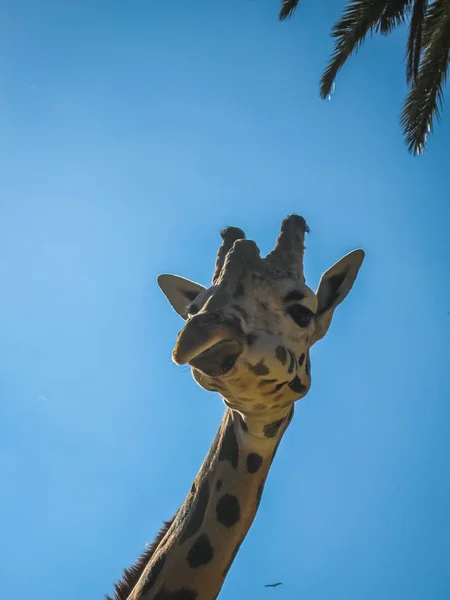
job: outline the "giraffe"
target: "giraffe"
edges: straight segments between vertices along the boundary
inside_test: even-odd
[[[303,217],[291,214],[282,223],[274,249],[263,259],[255,242],[247,240],[241,228],[229,227],[221,232],[222,244],[218,251],[212,285],[208,288],[174,275],[160,275],[157,282],[172,306],[186,322],[177,338],[172,357],[177,365],[189,364],[194,379],[202,388],[219,393],[225,405],[225,413],[216,436],[187,496],[172,520],[166,523],[152,544],[115,586],[114,600],[215,600],[218,596],[228,572],[256,515],[268,473],[279,444],[294,414],[294,403],[306,395],[311,386],[310,347],[325,335],[330,325],[334,311],[351,289],[364,259],[364,251],[359,249],[349,253],[323,274],[315,294],[306,284],[303,272],[304,238],[309,229]]]

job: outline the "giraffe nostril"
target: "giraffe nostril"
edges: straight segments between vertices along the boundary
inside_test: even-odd
[[[216,377],[224,375],[230,371],[234,366],[242,351],[242,346],[239,342],[232,340],[224,340],[213,346],[190,361],[191,366],[199,370],[207,375]]]
[[[227,372],[233,367],[236,362],[239,355],[240,354],[232,354],[234,355],[229,355],[222,361],[221,365],[223,369]]]

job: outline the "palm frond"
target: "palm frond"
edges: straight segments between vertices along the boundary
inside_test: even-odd
[[[392,0],[386,3],[386,6],[383,12],[374,28],[375,31],[380,33],[383,35],[388,35],[397,27],[405,23],[407,17],[411,7],[413,0]]]
[[[344,65],[349,58],[362,44],[368,33],[378,31],[386,33],[403,21],[411,0],[350,0],[341,19],[332,29],[332,37],[336,39],[335,47],[329,63],[321,79],[320,92],[321,97],[325,98],[329,95],[338,72]]]
[[[407,45],[407,67],[406,76],[408,84],[415,83],[417,78],[422,50],[422,39],[428,0],[415,0],[412,12]]]
[[[292,17],[297,7],[298,3],[299,0],[281,0],[282,7],[281,8],[279,14],[279,20],[282,21],[287,19],[288,18]]]
[[[443,91],[446,81],[450,60],[450,12],[448,0],[435,0],[427,9],[423,31],[423,44],[424,52],[419,67],[416,81],[411,88],[404,105],[401,117],[401,122],[409,151],[420,155],[424,150],[428,134],[433,131],[433,122],[435,118],[439,120],[443,102]]]

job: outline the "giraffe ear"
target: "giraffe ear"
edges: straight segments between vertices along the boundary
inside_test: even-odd
[[[315,342],[323,338],[329,328],[335,309],[345,298],[350,291],[356,278],[365,256],[363,249],[357,249],[346,255],[322,275],[316,294],[318,301],[318,306],[316,317]]]
[[[201,285],[181,277],[169,274],[162,274],[156,279],[161,289],[174,309],[182,318],[187,319],[188,315],[187,308],[205,288]]]

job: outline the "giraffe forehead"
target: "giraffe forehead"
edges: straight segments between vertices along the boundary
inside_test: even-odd
[[[317,298],[314,292],[301,280],[288,278],[277,278],[259,277],[257,276],[244,278],[229,286],[227,296],[231,304],[245,306],[247,309],[256,310],[256,315],[261,308],[266,311],[276,313],[284,306],[286,302],[292,303],[299,302],[308,307],[312,312],[316,312],[317,306]]]
[[[276,276],[267,271],[249,270],[237,279],[222,280],[218,285],[214,285],[200,294],[193,304],[200,308],[202,312],[216,312],[223,315],[229,314],[242,317],[247,325],[269,329],[274,327],[278,329],[285,317],[285,308],[289,305],[300,303],[315,313],[317,309],[317,298],[314,292],[301,279],[290,277],[285,274]]]

